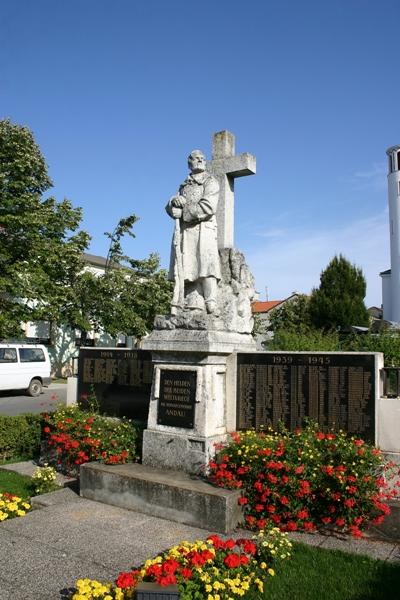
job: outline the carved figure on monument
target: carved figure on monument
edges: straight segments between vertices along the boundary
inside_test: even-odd
[[[181,185],[177,194],[170,199],[166,207],[167,214],[176,221],[172,244],[169,276],[175,283],[170,315],[157,315],[154,324],[154,330],[186,330],[230,332],[251,335],[253,326],[251,303],[255,298],[254,279],[247,265],[243,254],[233,247],[233,181],[235,177],[241,177],[255,172],[255,158],[249,154],[235,155],[233,134],[224,130],[214,135],[212,160],[207,164],[205,154],[199,150],[193,150],[188,158],[189,175]]]
[[[218,251],[217,228],[216,216],[219,193],[219,185],[217,179],[206,171],[206,157],[200,150],[193,150],[188,158],[188,165],[191,172],[181,185],[177,194],[171,198],[166,207],[166,211],[175,221],[175,229],[171,252],[170,279],[175,280],[175,285],[171,313],[175,314],[181,309],[205,310],[210,314],[215,314],[217,307],[217,290],[218,282],[221,278],[220,260]]]

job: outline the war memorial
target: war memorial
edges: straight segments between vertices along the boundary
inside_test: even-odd
[[[171,218],[172,232],[170,277],[174,282],[174,292],[169,314],[156,317],[153,330],[144,341],[140,350],[112,349],[81,350],[78,391],[87,390],[91,386],[112,405],[113,390],[118,389],[123,415],[145,418],[141,464],[111,466],[91,463],[81,467],[81,495],[87,498],[219,531],[229,531],[239,522],[238,491],[213,488],[201,478],[218,444],[226,441],[232,431],[251,428],[276,427],[281,423],[291,430],[302,426],[305,417],[317,421],[322,429],[342,429],[376,444],[379,433],[380,376],[384,358],[380,353],[260,352],[255,349],[251,303],[255,298],[254,279],[242,253],[234,247],[234,178],[255,174],[256,158],[249,153],[235,154],[235,138],[231,132],[221,131],[213,136],[212,158],[208,163],[202,150],[193,150],[188,157],[189,174],[165,206],[166,218]]]

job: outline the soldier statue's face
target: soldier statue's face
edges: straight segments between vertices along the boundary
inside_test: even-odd
[[[206,170],[206,159],[203,153],[199,151],[193,151],[188,158],[188,166],[192,173],[198,173],[202,172]]]

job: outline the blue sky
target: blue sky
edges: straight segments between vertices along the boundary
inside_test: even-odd
[[[210,157],[212,133],[226,128],[236,134],[236,151],[253,153],[257,159],[257,175],[235,181],[235,245],[243,251],[254,274],[261,298],[281,299],[295,290],[307,293],[319,283],[320,273],[335,254],[341,253],[362,268],[367,279],[367,305],[381,305],[380,271],[389,267],[389,251],[385,151],[389,146],[400,143],[398,46],[400,7],[398,0],[205,0],[197,3],[180,0],[29,0],[0,0],[0,116],[30,127],[46,158],[57,199],[68,198],[85,212],[82,227],[92,235],[91,253],[105,255],[108,247],[104,232],[112,230],[120,218],[133,212],[141,218],[135,227],[136,238],[125,242],[126,253],[140,259],[157,250],[163,266],[167,267],[173,225],[163,208],[187,174],[186,157],[193,148],[202,148]]]

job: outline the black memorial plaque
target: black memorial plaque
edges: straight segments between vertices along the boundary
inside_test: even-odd
[[[318,422],[322,430],[341,429],[351,434],[357,434],[367,441],[375,442],[375,355],[315,353],[258,353],[238,353],[237,358],[237,429],[258,428],[272,426],[275,430],[281,421],[290,431],[304,424],[304,418],[308,417]]]
[[[85,398],[94,392],[99,403],[101,410],[107,414],[118,416],[124,416],[141,420],[147,420],[150,399],[153,367],[152,363],[151,352],[137,349],[95,348],[81,348],[79,353],[78,366],[78,399],[84,406]]]
[[[164,369],[160,371],[160,389],[159,394],[157,423],[162,425],[186,428],[194,428],[195,406],[197,374],[196,371],[170,370]]]

